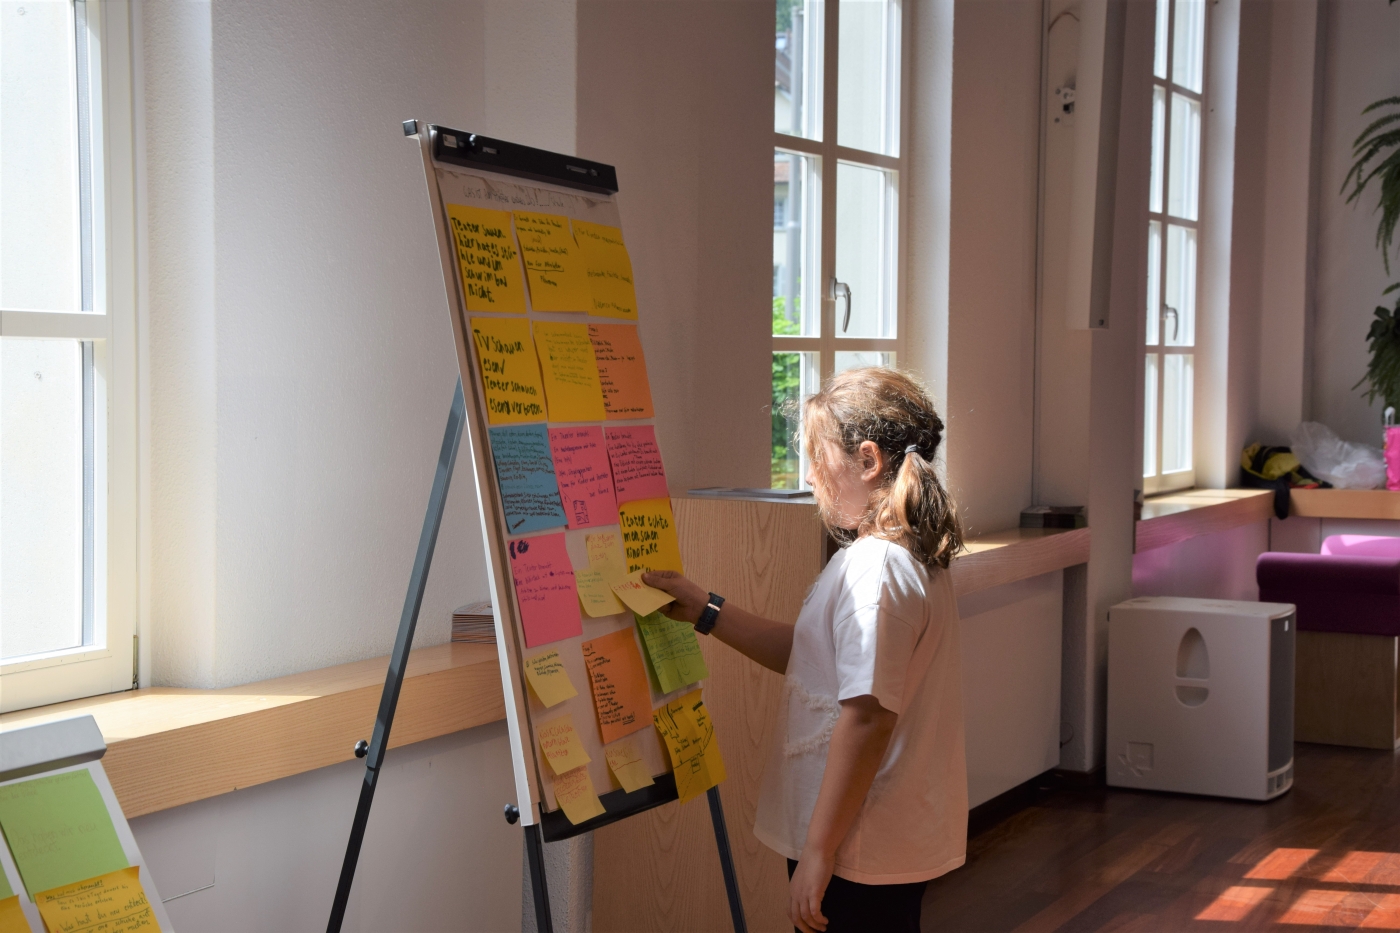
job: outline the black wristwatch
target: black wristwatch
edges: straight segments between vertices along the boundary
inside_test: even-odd
[[[699,634],[708,635],[716,623],[721,608],[726,600],[722,597],[712,592],[709,594],[709,602],[700,615],[693,629]]]

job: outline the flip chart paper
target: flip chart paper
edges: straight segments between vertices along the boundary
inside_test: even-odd
[[[646,727],[650,722],[651,696],[645,669],[631,627],[583,642],[582,649],[603,743],[607,744]]]
[[[545,421],[547,417],[546,399],[527,319],[472,318],[471,322],[488,410],[488,421],[493,424]]]
[[[536,695],[546,708],[552,707],[563,701],[576,696],[577,692],[569,677],[557,650],[551,650],[524,661],[526,678]]]
[[[547,761],[556,775],[561,775],[568,771],[586,764],[591,760],[583,746],[575,729],[571,715],[566,714],[541,725],[538,730],[539,743]]]
[[[606,428],[606,443],[617,501],[622,504],[635,500],[669,497],[669,492],[654,429],[650,424],[633,427]]]
[[[496,427],[489,428],[490,443],[509,534],[517,534],[563,526],[567,521],[561,502],[547,429],[543,424]]]
[[[586,536],[586,552],[591,569],[603,570],[606,579],[613,582],[627,575],[625,558],[621,545],[620,531],[610,531],[594,532]]]
[[[556,801],[572,824],[577,825],[595,817],[602,815],[605,811],[596,793],[586,766],[575,769],[557,777],[554,782],[554,789]]]
[[[89,770],[80,769],[0,787],[0,825],[31,900],[37,893],[127,867],[128,863],[104,802]]]
[[[551,421],[559,422],[600,421],[606,417],[599,374],[586,324],[575,324],[535,321],[534,330]]]
[[[673,766],[680,803],[684,803],[722,782],[726,774],[713,726],[703,702],[701,690],[697,689],[655,711],[654,721],[665,742]]]
[[[637,615],[646,615],[673,601],[671,596],[663,591],[650,587],[640,581],[641,574],[645,571],[637,571],[611,583],[612,590],[623,603]]]
[[[509,546],[511,568],[527,647],[535,647],[582,634],[582,628],[572,567],[566,551],[563,532],[512,541]]]
[[[629,324],[589,324],[589,331],[594,350],[608,420],[621,420],[651,418],[654,414],[644,358],[636,326]]]
[[[655,783],[637,747],[635,739],[628,738],[604,749],[605,757],[610,769],[624,790],[629,793]]]
[[[50,933],[134,933],[158,930],[157,922],[139,879],[139,867],[133,866],[41,893],[36,900],[39,912]]]
[[[520,260],[511,232],[511,218],[509,212],[450,204],[447,207],[448,221],[452,232],[467,311],[498,311],[524,314],[526,310]]]
[[[618,514],[611,469],[601,427],[550,428],[549,440],[559,492],[570,528],[584,528],[617,524]]]
[[[513,216],[530,290],[531,305],[535,311],[583,312],[592,309],[593,303],[585,262],[570,232],[569,219],[563,216],[516,211]]]
[[[573,232],[587,270],[587,278],[592,300],[592,311],[595,315],[637,320],[637,307],[630,259],[620,228],[576,220],[573,223]]]
[[[647,615],[637,617],[637,624],[661,693],[669,693],[708,677],[708,670],[691,624],[670,619],[658,612]]]
[[[590,568],[586,570],[575,570],[574,574],[581,604],[586,614],[591,618],[598,618],[618,614],[624,611],[624,607],[612,590],[605,569]]]
[[[668,570],[684,573],[680,555],[677,535],[669,498],[658,498],[628,502],[620,507],[620,522],[628,571],[645,570],[651,571]]]
[[[20,905],[19,898],[16,894],[0,899],[0,933],[31,933],[31,929]]]

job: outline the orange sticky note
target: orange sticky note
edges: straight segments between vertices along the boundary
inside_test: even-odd
[[[571,233],[568,218],[564,216],[516,211],[514,215],[515,227],[530,289],[531,305],[534,311],[585,312],[592,308],[593,302],[584,260]]]
[[[656,498],[629,502],[619,507],[622,536],[628,571],[644,570],[651,571],[668,570],[684,573],[675,525],[669,498]]]
[[[583,746],[573,724],[571,715],[565,715],[538,726],[538,740],[546,759],[555,773],[560,774],[586,764],[591,760]]]
[[[643,787],[653,785],[654,781],[637,747],[635,739],[628,738],[604,749],[606,761],[619,783],[626,792],[633,792]]]
[[[628,324],[589,324],[589,330],[594,350],[608,420],[651,418],[654,414],[644,358],[636,326]]]
[[[491,424],[546,421],[547,417],[546,398],[528,322],[524,319],[494,318],[471,318],[472,331],[488,412],[488,419]]]
[[[606,416],[599,374],[587,325],[538,321],[533,326],[551,422],[602,421]]]
[[[110,873],[38,893],[34,902],[49,931],[106,930],[121,933],[158,929],[155,918],[139,879],[139,866],[132,866]],[[101,923],[92,922],[100,917]]]
[[[587,767],[583,766],[572,770],[556,777],[553,784],[556,801],[572,824],[577,825],[595,817],[602,815],[605,811],[594,789]]]
[[[646,727],[650,722],[651,697],[644,665],[631,626],[584,642],[582,648],[603,743],[607,744]]]
[[[21,907],[18,895],[12,895],[0,900],[0,933],[31,933],[31,929]]]
[[[449,204],[446,210],[456,253],[467,311],[500,311],[524,314],[526,310],[520,260],[511,231],[511,215],[507,212],[477,207]]]
[[[588,283],[592,300],[592,313],[596,315],[637,320],[637,307],[630,258],[620,229],[611,226],[575,220],[573,224],[573,233],[586,266]]]
[[[664,739],[673,766],[680,802],[684,803],[722,782],[726,775],[712,723],[703,702],[701,690],[697,689],[655,711],[653,715],[656,727]]]

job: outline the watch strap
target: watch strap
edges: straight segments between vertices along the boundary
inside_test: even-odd
[[[695,631],[700,634],[708,635],[716,623],[721,608],[726,600],[711,591],[708,603],[701,613],[694,626]]]

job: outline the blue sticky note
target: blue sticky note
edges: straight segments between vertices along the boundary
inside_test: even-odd
[[[512,535],[567,525],[567,518],[561,504],[546,426],[532,425],[494,427],[489,429],[491,448],[506,517],[507,531]]]

